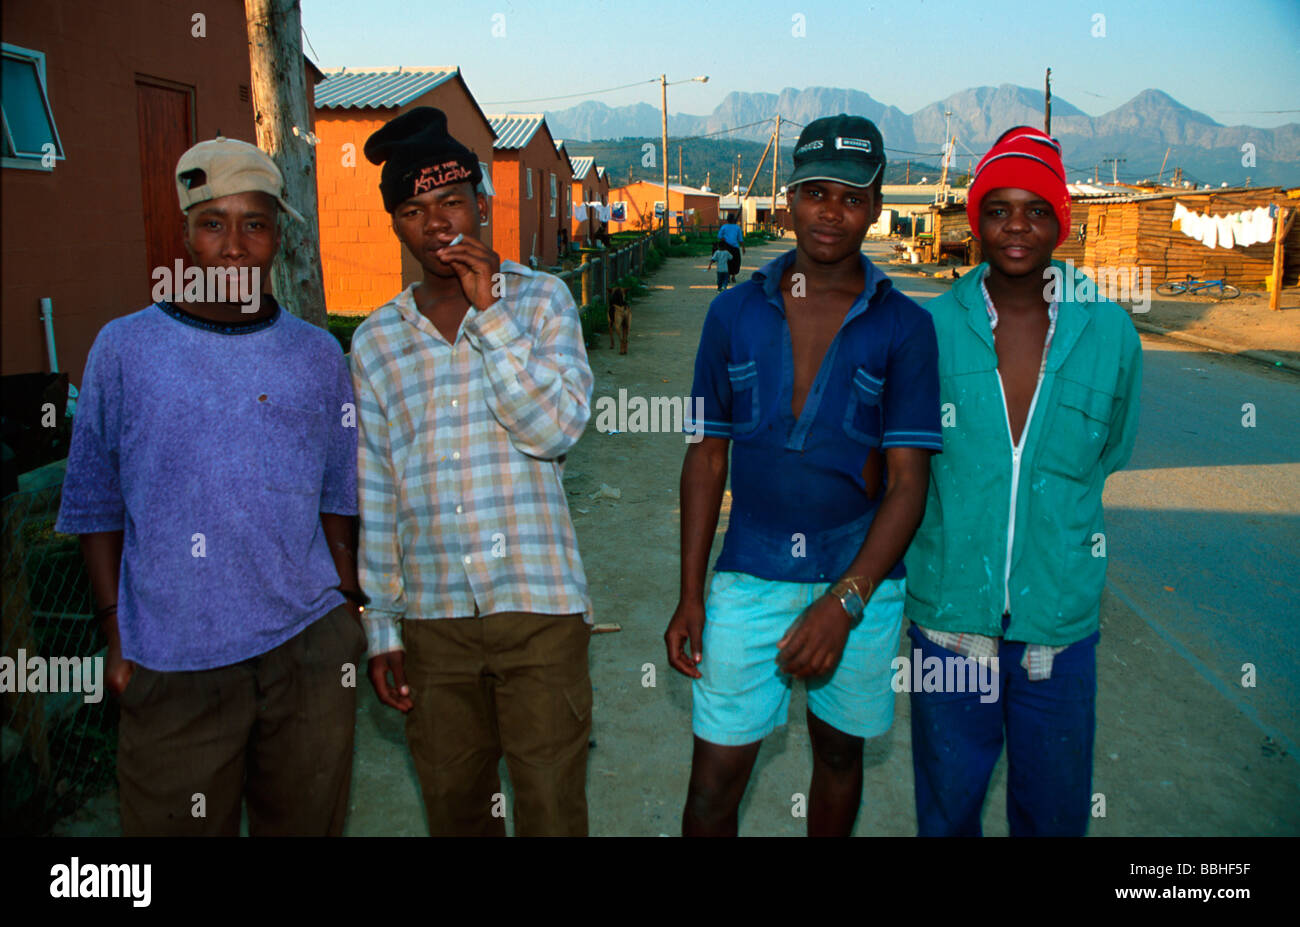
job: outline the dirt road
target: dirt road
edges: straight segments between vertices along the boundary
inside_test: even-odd
[[[681,434],[603,434],[593,421],[568,461],[565,480],[599,622],[618,622],[624,630],[592,637],[591,658],[595,703],[589,778],[590,825],[593,835],[676,835],[691,762],[691,684],[666,665],[662,634],[676,602],[678,566],[678,476],[685,445]],[[1145,621],[1108,591],[1103,600],[1094,791],[1103,798],[1089,832],[1094,835],[1300,834],[1300,758],[1288,756]],[[589,353],[596,379],[595,396],[687,396],[700,326],[715,289],[705,258],[669,260],[651,281],[656,289],[634,303],[629,355],[621,356],[604,341]],[[401,715],[379,704],[368,684],[361,682],[349,835],[425,834],[417,779],[406,748]],[[803,692],[797,685],[787,726],[765,741],[740,816],[742,835],[802,835],[805,822],[793,814],[797,796],[807,792],[811,768]],[[909,835],[915,832],[907,697],[898,696],[891,732],[868,743],[863,804],[855,832],[860,835]],[[110,791],[60,827],[58,833],[114,833],[116,795]],[[1005,836],[1005,759],[996,769],[984,816],[985,833]],[[942,282],[900,276],[899,287],[918,300],[948,289]],[[742,278],[790,245],[775,243],[746,253]],[[591,498],[604,484],[619,491],[619,498]]]

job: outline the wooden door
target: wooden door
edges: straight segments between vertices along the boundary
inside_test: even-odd
[[[136,86],[143,215],[149,288],[153,287],[153,269],[157,267],[173,267],[176,259],[188,260],[183,244],[181,223],[182,217],[177,198],[175,179],[175,169],[180,156],[195,143],[193,124],[193,89],[169,87],[137,80]]]

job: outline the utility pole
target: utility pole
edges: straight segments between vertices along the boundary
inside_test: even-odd
[[[1171,180],[1172,185],[1176,187],[1181,186],[1182,183],[1183,173],[1181,166],[1176,166],[1173,173]]]
[[[664,229],[668,229],[670,199],[669,195],[667,133],[666,74],[661,74],[662,136],[661,154],[663,167],[664,211],[663,215]]]
[[[1094,164],[1094,182],[1095,184],[1099,183],[1099,164]]]
[[[1051,136],[1051,91],[1050,84],[1051,68],[1046,68],[1044,99],[1044,130],[1047,135]]]
[[[678,178],[679,184],[684,184],[685,182],[684,176],[682,172],[682,146],[678,145]]]
[[[1170,152],[1171,152],[1172,146],[1168,146],[1157,178],[1157,185],[1160,185],[1164,169]]]
[[[286,201],[304,215],[305,222],[286,221],[282,224],[281,245],[272,273],[272,288],[279,302],[291,313],[317,326],[326,327],[327,319],[319,245],[319,224],[314,152],[315,136],[311,134],[307,101],[299,0],[244,0],[251,71],[251,87],[258,146],[271,156],[283,175]]]
[[[771,208],[769,215],[769,222],[775,225],[775,220],[777,208],[777,188],[779,155],[780,115],[776,115],[776,123],[774,133],[774,141]]]
[[[910,159],[908,159],[906,163],[906,169],[905,184],[910,184]]]
[[[946,204],[947,200],[947,180],[949,165],[949,158],[952,147],[955,143],[955,136],[952,136],[949,141],[944,155],[938,200],[942,204]]]
[[[1107,159],[1103,159],[1103,163],[1109,162],[1112,163],[1113,171],[1113,184],[1117,186],[1118,182],[1117,175],[1118,163],[1126,163],[1126,158],[1109,158]]]

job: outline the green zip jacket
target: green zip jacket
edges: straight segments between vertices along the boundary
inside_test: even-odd
[[[1102,496],[1104,479],[1128,461],[1136,436],[1142,360],[1140,340],[1124,309],[1110,301],[1060,302],[1056,328],[1024,438],[1016,492],[1009,582],[1005,581],[1012,507],[1013,450],[991,327],[980,286],[988,265],[982,264],[960,278],[950,292],[927,302],[938,335],[944,451],[932,459],[925,517],[905,557],[908,618],[933,630],[1003,636],[1001,618],[1008,595],[1011,618],[1005,639],[1056,646],[1077,642],[1097,630],[1106,565]],[[1063,277],[1066,265],[1054,260]]]

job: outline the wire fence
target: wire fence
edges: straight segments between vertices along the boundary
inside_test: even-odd
[[[54,532],[62,488],[61,477],[58,483],[12,493],[3,499],[2,603],[3,685],[3,780],[0,831],[7,834],[47,833],[56,819],[73,811],[114,779],[117,711],[103,684],[104,638],[94,619],[90,587],[77,537]]]

